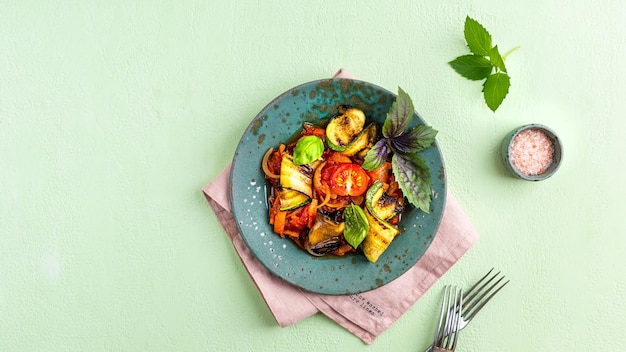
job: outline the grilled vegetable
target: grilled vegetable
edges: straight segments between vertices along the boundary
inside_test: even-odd
[[[361,248],[365,256],[370,262],[375,263],[390,244],[395,237],[400,232],[396,228],[381,220],[372,215],[367,208],[365,212],[369,225],[369,230],[364,240],[361,244]]]
[[[280,202],[280,211],[285,211],[292,210],[305,205],[311,202],[311,198],[303,193],[295,190],[283,188],[277,192],[278,197]]]
[[[366,156],[365,155],[373,145],[375,141],[377,130],[375,123],[371,123],[356,136],[347,146],[345,150],[341,151],[342,154],[349,156],[357,155],[362,158]]]
[[[329,147],[330,148],[336,151],[346,151],[356,136],[360,134],[365,124],[365,114],[359,109],[348,107],[340,107],[340,115],[334,117],[329,123],[326,128],[326,140]]]
[[[315,222],[310,230],[304,245],[305,249],[311,254],[317,256],[322,256],[338,249],[344,244],[342,239],[345,226],[344,222],[339,222],[334,215],[324,211],[318,211]]]
[[[274,154],[270,165],[268,156],[263,163],[270,172],[265,171],[271,179],[273,197],[270,212],[270,224],[274,224],[274,232],[282,236],[287,236],[295,241],[311,255],[322,256],[329,254],[342,255],[351,251],[360,250],[370,262],[375,263],[399,233],[399,229],[393,224],[404,208],[404,198],[390,190],[387,194],[387,184],[395,190],[391,172],[391,163],[387,160],[382,163],[386,166],[366,172],[361,165],[366,154],[372,149],[380,131],[377,123],[371,123],[365,127],[366,115],[359,109],[341,105],[338,115],[331,120],[325,129],[305,125],[302,136],[296,144],[281,145],[278,154]],[[276,172],[280,163],[280,172]],[[368,188],[373,181],[377,182]]]
[[[330,177],[330,190],[341,196],[360,196],[366,192],[369,181],[369,177],[365,171],[361,167],[356,164],[348,163],[350,164],[341,164],[335,167]]]
[[[282,157],[280,175],[280,183],[281,187],[301,192],[310,198],[312,195],[312,178],[314,169],[319,165],[319,161],[315,161],[309,164],[301,165],[295,165],[293,161],[293,157],[287,153],[284,153]]]
[[[368,190],[366,194],[366,205],[371,214],[382,221],[387,221],[399,214],[403,211],[404,207],[401,203],[401,200],[388,194],[383,187],[383,183],[377,180]]]

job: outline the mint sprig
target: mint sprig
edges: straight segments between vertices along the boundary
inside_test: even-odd
[[[508,55],[519,48],[519,46],[513,49],[503,56],[500,53],[497,45],[492,46],[492,38],[489,32],[477,21],[467,16],[464,27],[464,36],[468,46],[472,54],[460,56],[449,62],[450,66],[458,73],[462,76],[470,80],[484,80],[482,90],[486,104],[494,113],[508,94],[510,86],[510,79],[505,64],[505,60]]]
[[[392,154],[391,161],[393,171],[399,186],[408,201],[417,208],[429,214],[431,197],[431,176],[428,166],[418,153],[432,145],[438,132],[429,126],[421,125],[409,128],[414,115],[414,107],[411,99],[407,93],[398,87],[398,94],[388,113],[382,128],[382,138],[369,150],[364,159],[362,168],[369,171],[376,169],[381,166],[387,160],[389,155]]]

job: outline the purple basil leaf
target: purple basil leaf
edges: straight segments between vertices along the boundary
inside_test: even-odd
[[[420,156],[416,154],[409,154],[405,155],[399,154],[394,154],[392,158],[392,170],[404,195],[411,204],[429,214],[430,208],[431,195],[432,193],[429,168]]]
[[[423,125],[419,125],[409,130],[397,137],[391,140],[391,143],[394,149],[402,153],[416,153],[431,146],[438,132],[429,126]]]
[[[411,99],[408,94],[399,87],[397,97],[395,101],[392,105],[384,123],[382,129],[382,133],[385,138],[393,138],[402,134],[409,125],[414,114],[414,107]]]
[[[387,143],[387,139],[381,139],[369,150],[364,159],[364,161],[361,167],[367,171],[371,171],[380,167],[386,160],[389,153],[389,147]]]

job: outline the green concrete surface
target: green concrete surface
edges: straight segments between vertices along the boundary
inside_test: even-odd
[[[620,0],[540,1],[376,1],[48,1],[1,1],[0,7],[0,351],[422,351],[434,333],[443,284],[466,285],[495,265],[512,281],[462,334],[458,351],[616,351],[626,344],[626,272],[626,219],[624,215],[626,128],[626,3]],[[231,162],[237,141],[258,111],[279,94],[298,84],[330,76],[343,66],[359,78],[394,91],[400,86],[413,97],[417,112],[437,130],[450,187],[481,235],[479,242],[412,307],[370,346],[320,313],[285,328],[279,328],[199,189]],[[484,24],[502,51],[521,46],[506,61],[513,86],[497,112],[491,112],[482,100],[480,83],[462,79],[446,63],[467,51],[463,38],[463,23],[467,14]],[[541,123],[557,131],[565,147],[562,168],[550,179],[534,183],[510,177],[498,156],[501,139],[511,130],[526,123]]]

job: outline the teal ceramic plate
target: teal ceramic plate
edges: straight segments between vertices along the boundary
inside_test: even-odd
[[[268,104],[253,120],[244,133],[237,147],[232,164],[230,198],[232,211],[238,230],[252,253],[270,272],[288,282],[308,291],[325,294],[353,294],[371,290],[386,284],[397,278],[413,266],[429,247],[439,226],[444,210],[446,190],[446,178],[441,154],[437,143],[420,154],[431,170],[433,197],[430,214],[412,208],[404,214],[400,225],[401,233],[374,265],[361,254],[351,254],[341,257],[313,257],[298,247],[289,239],[278,236],[268,222],[267,190],[261,163],[264,153],[270,148],[275,148],[282,142],[286,142],[300,129],[304,121],[315,122],[335,116],[339,105],[351,105],[362,109],[368,118],[382,124],[396,95],[378,86],[362,81],[347,79],[327,79],[311,82],[295,87],[284,93]],[[416,114],[413,120],[413,125],[426,123]],[[414,103],[419,105],[419,99],[414,99]]]

